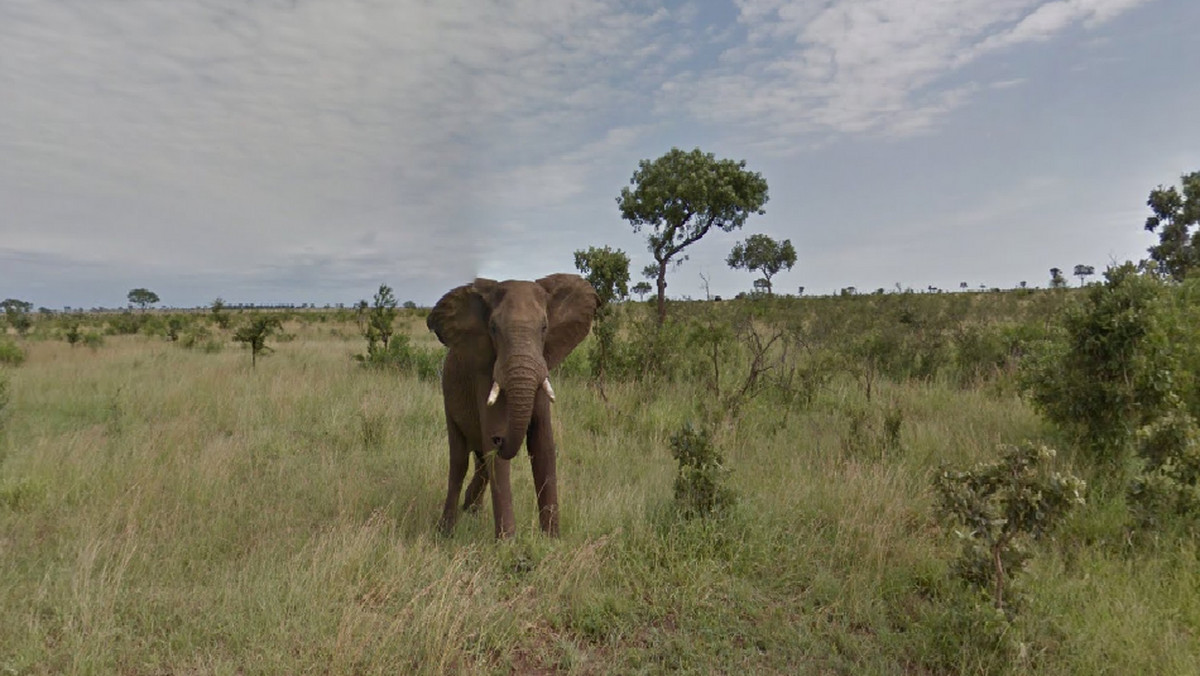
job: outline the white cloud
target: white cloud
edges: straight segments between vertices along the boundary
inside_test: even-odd
[[[568,0],[556,3],[371,1],[244,3],[227,0],[109,2],[100,0],[0,4],[0,153],[0,198],[11,216],[0,224],[6,244],[31,254],[46,253],[132,265],[153,259],[218,274],[254,266],[316,266],[326,255],[366,261],[345,242],[378,231],[376,246],[410,274],[463,278],[480,265],[487,228],[497,209],[519,210],[570,200],[588,179],[579,139],[606,138],[600,117],[630,106],[635,94],[626,85],[661,55],[647,35],[669,18],[665,10],[634,11],[618,0]],[[437,270],[428,270],[429,253],[446,249]]]
[[[719,69],[681,76],[664,88],[660,110],[684,108],[703,121],[739,126],[747,139],[767,139],[781,151],[803,146],[806,135],[825,132],[905,136],[929,130],[945,114],[964,104],[984,83],[954,83],[954,77],[983,54],[1020,43],[1043,40],[1077,24],[1092,28],[1147,0],[922,0],[837,0],[828,4],[801,0],[738,0],[739,20],[748,34],[745,42],[726,51]],[[792,139],[779,148],[778,138]]]

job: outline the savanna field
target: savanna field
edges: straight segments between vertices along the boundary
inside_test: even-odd
[[[0,350],[0,639],[0,674],[772,673],[781,674],[1200,674],[1200,562],[1197,558],[1194,456],[1198,358],[1196,284],[1166,285],[1129,273],[1080,290],[868,295],[672,303],[669,323],[655,330],[651,304],[624,302],[606,320],[614,335],[599,379],[595,332],[553,375],[562,537],[541,536],[527,457],[514,459],[515,538],[495,542],[489,501],[446,538],[436,534],[447,471],[446,431],[436,364],[443,348],[425,328],[425,309],[400,310],[391,351],[367,358],[362,324],[350,310],[286,311],[258,361],[232,336],[252,313],[227,310],[223,328],[208,311],[36,316],[23,336],[11,329]],[[937,485],[944,473],[972,470],[1025,443],[1058,449],[1042,470],[1080,478],[1085,498],[1023,545],[1027,557],[1004,578],[1004,601],[959,573],[967,528],[947,517]],[[717,457],[702,473],[720,499],[699,510],[674,454],[688,429],[701,431]],[[1147,442],[1165,419],[1180,421],[1173,446]]]

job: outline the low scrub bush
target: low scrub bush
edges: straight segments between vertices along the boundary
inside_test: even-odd
[[[1182,521],[1187,527],[1194,527],[1200,514],[1200,429],[1195,420],[1176,400],[1165,415],[1138,431],[1135,447],[1143,468],[1129,488],[1128,497],[1132,515],[1136,524],[1144,528],[1161,528],[1175,521]]]
[[[191,326],[179,337],[178,342],[180,346],[186,349],[193,349],[202,345],[211,338],[211,329],[205,324],[196,322]]]
[[[1055,455],[1054,449],[1027,444],[1019,447],[1006,447],[998,460],[981,464],[968,471],[943,471],[935,479],[938,516],[952,527],[962,546],[961,552],[953,567],[956,576],[989,595],[998,610],[1012,605],[1012,579],[1021,572],[1032,554],[1030,546],[1033,541],[1048,534],[1073,507],[1084,503],[1085,482],[1073,475],[1050,471],[1049,466]]]
[[[678,464],[678,471],[674,485],[674,499],[677,510],[686,518],[705,518],[717,515],[730,508],[736,503],[736,497],[732,489],[726,485],[726,477],[729,470],[725,468],[723,458],[712,442],[710,433],[706,430],[697,428],[688,423],[670,439],[671,452]]]
[[[421,380],[435,380],[439,378],[444,357],[444,351],[440,349],[422,349],[411,344],[411,337],[406,334],[396,334],[391,336],[386,346],[379,342],[371,343],[367,354],[355,355],[355,359],[367,367],[377,368],[394,369],[415,375]]]
[[[0,336],[0,364],[12,366],[17,366],[25,362],[26,356],[25,352],[18,343],[13,340]]]
[[[111,335],[133,335],[141,332],[148,322],[150,315],[143,313],[137,313],[127,310],[107,317],[107,332]]]

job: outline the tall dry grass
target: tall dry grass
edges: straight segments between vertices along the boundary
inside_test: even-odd
[[[931,518],[929,480],[941,464],[964,465],[990,456],[998,443],[1045,437],[1049,431],[1016,396],[934,382],[879,383],[869,402],[854,377],[834,378],[806,408],[785,411],[765,400],[747,405],[739,422],[717,432],[740,506],[720,521],[680,521],[670,510],[674,468],[666,440],[696,413],[705,388],[689,381],[656,388],[612,382],[604,399],[580,378],[556,381],[563,538],[553,541],[540,537],[527,461],[513,474],[519,534],[509,542],[493,543],[489,510],[463,519],[450,539],[434,535],[447,472],[445,440],[438,384],[352,363],[362,346],[352,325],[289,323],[290,339],[252,370],[248,354],[232,346],[211,354],[140,336],[111,337],[96,351],[49,341],[26,341],[27,363],[6,372],[10,385],[0,444],[0,672],[21,674],[98,673],[731,673],[1183,673],[1200,659],[1200,580],[1193,548],[1167,548],[1132,559],[1112,547],[1086,548],[1087,522],[1038,557],[1028,583],[1032,609],[998,638],[945,571],[954,546]],[[898,442],[885,438],[879,423],[887,410],[903,418]],[[412,318],[406,328],[423,347],[433,344]]]

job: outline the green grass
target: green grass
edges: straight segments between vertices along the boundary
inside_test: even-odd
[[[582,379],[563,375],[555,383],[563,537],[554,541],[539,536],[528,462],[522,457],[514,474],[518,535],[509,542],[493,542],[490,508],[464,518],[451,538],[436,537],[447,462],[439,385],[406,374],[362,368],[350,359],[364,343],[350,323],[290,322],[284,332],[296,335],[251,370],[249,354],[233,345],[212,354],[140,335],[111,337],[96,351],[47,340],[25,340],[26,363],[4,370],[8,398],[0,422],[0,674],[562,673],[997,674],[1193,673],[1200,660],[1200,575],[1195,546],[1174,540],[1134,551],[1124,545],[1120,515],[1092,504],[1037,555],[1023,583],[1028,604],[1012,624],[1000,621],[946,573],[956,547],[931,516],[931,478],[942,465],[966,466],[993,455],[997,444],[1036,438],[1053,444],[1052,431],[1008,388],[958,388],[953,378],[876,383],[870,402],[854,375],[837,375],[804,407],[780,408],[766,395],[746,405],[739,420],[716,430],[739,505],[720,521],[681,521],[670,510],[675,467],[667,440],[703,407],[706,389],[688,380],[658,387],[610,382],[606,401]],[[899,444],[886,441],[881,422],[889,410],[901,417]],[[402,326],[422,348],[435,344],[413,316]]]

